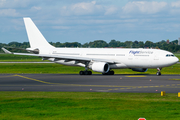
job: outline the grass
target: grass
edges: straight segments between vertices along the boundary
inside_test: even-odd
[[[177,94],[168,94],[162,98],[159,93],[95,93],[91,92],[87,93],[81,92],[0,92],[0,118],[5,120],[18,119],[28,120],[35,119],[43,119],[47,120],[51,119],[74,120],[76,119],[81,120],[87,119],[86,120],[117,120],[117,119],[122,120],[136,120],[140,117],[144,117],[148,120],[180,120],[180,98],[177,97]]]
[[[75,119],[82,120],[110,120],[108,119],[115,120],[119,119],[122,120],[136,120],[142,116],[148,120],[180,120],[180,98],[177,97],[177,94],[167,94],[163,97],[160,96],[160,93],[113,93],[75,92],[24,92],[26,91],[18,92],[4,92],[0,91],[0,119],[5,120],[30,120],[34,119],[47,120],[51,119],[52,120],[77,120]],[[47,73],[70,74],[77,74],[81,70],[85,69],[81,67],[75,67],[67,66],[56,64],[16,64],[10,63],[12,64],[0,64],[0,73],[39,73]],[[4,55],[5,54],[1,55],[0,54],[1,62],[8,61],[41,61],[41,59],[37,57],[24,56]],[[163,68],[162,74],[180,74],[180,64],[176,64],[170,67]],[[114,71],[117,74],[144,74],[144,73],[133,72],[132,70],[128,69],[119,69]],[[149,69],[145,74],[154,74],[156,73],[156,69]],[[96,75],[98,73],[92,72]]]
[[[80,71],[85,69],[83,67],[69,66],[62,65],[58,64],[54,64],[32,63],[17,63],[19,64],[13,63],[0,63],[0,73],[3,74],[9,73],[18,74],[26,73],[39,74],[47,73],[52,74],[78,74],[79,72]],[[156,74],[157,70],[155,69],[148,69],[148,71],[146,72],[137,72],[133,71],[130,69],[114,69],[116,75],[117,74]],[[161,72],[163,74],[180,74],[180,64],[175,64],[175,65],[168,67],[163,68]],[[93,74],[99,74],[101,73],[93,72],[92,70]]]
[[[0,62],[37,62],[41,61],[42,63],[42,58],[41,58],[34,56],[26,56],[20,55],[6,54],[0,54]]]
[[[80,67],[66,66],[58,64],[49,64],[37,63],[39,64],[35,63],[34,64],[32,63],[21,63],[17,64],[13,63],[2,63],[3,64],[0,64],[1,68],[0,66],[0,73],[18,73],[16,74],[27,73],[38,74],[45,73],[49,73],[56,74],[54,73],[63,74],[73,74],[77,73],[81,70],[84,70],[84,68]]]

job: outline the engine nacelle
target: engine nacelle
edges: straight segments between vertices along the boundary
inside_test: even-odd
[[[141,72],[145,72],[149,69],[145,68],[132,68],[133,71]]]
[[[110,67],[108,63],[102,62],[94,62],[91,67],[92,70],[96,72],[107,73],[110,69]]]

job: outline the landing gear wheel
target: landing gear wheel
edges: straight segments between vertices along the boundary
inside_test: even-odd
[[[92,72],[90,71],[81,71],[80,70],[79,75],[92,75]]]
[[[84,75],[84,71],[80,71],[79,74],[80,75]]]
[[[92,72],[90,71],[88,71],[88,75],[92,75]]]
[[[110,73],[110,75],[114,75],[114,71],[109,71]]]
[[[161,72],[157,72],[156,75],[159,76],[161,75]]]
[[[88,75],[88,71],[84,71],[84,75]]]
[[[102,73],[102,75],[107,75],[107,73]]]
[[[109,71],[106,73],[102,73],[102,75],[114,75],[114,71]]]

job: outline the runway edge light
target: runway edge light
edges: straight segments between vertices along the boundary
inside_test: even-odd
[[[161,91],[161,96],[165,96],[165,91]]]
[[[180,97],[180,92],[178,92],[178,97]]]

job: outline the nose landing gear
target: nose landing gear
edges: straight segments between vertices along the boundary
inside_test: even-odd
[[[157,68],[158,72],[155,74],[158,76],[162,75],[161,74],[161,72],[160,72],[162,68]]]

